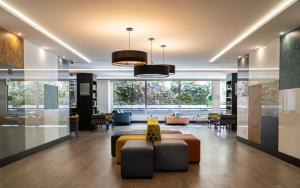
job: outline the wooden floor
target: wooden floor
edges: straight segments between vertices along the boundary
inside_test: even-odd
[[[223,131],[221,133],[203,126],[197,125],[180,126],[172,127],[163,126],[162,129],[174,129],[179,130],[185,133],[191,133],[197,136],[201,141],[202,146],[201,150],[201,164],[190,165],[188,172],[155,172],[153,179],[135,179],[123,180],[120,176],[120,166],[115,163],[110,154],[110,135],[117,130],[136,129],[143,129],[145,125],[135,124],[133,126],[127,127],[116,127],[108,132],[81,132],[79,140],[75,138],[4,167],[0,169],[0,187],[7,188],[22,187],[37,188],[60,187],[58,188],[97,187],[105,188],[116,187],[120,187],[124,188],[129,187],[141,188],[148,187],[171,188],[182,187],[186,188],[190,187],[221,188],[233,187],[250,188],[262,187],[267,188],[300,188],[300,169],[255,149],[241,143],[237,142],[234,134]]]

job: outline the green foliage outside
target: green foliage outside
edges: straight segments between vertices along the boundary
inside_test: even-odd
[[[34,81],[9,81],[8,86],[8,105],[13,107],[16,108],[24,108],[24,105],[40,105],[40,109],[44,103],[44,85],[47,84],[56,84],[56,82],[50,82],[46,81],[44,82],[38,81],[40,82]],[[68,86],[69,82],[67,81],[59,81],[58,84],[58,95],[59,105],[68,105],[69,103],[69,88]]]
[[[177,105],[181,104],[184,105],[211,105],[212,100],[211,91],[211,81],[147,81],[147,97],[148,105]],[[114,98],[114,105],[138,105],[145,104],[145,81],[115,81],[113,86]]]
[[[17,107],[25,105],[25,91],[24,82],[15,81],[11,81],[9,82],[8,97],[8,105],[10,105],[14,107]]]

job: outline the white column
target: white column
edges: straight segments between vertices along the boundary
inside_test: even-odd
[[[215,113],[219,113],[220,111],[220,81],[212,81],[212,112]]]
[[[98,80],[97,83],[97,99],[98,109],[100,113],[110,113],[112,110],[112,103],[113,95],[112,86],[112,82],[109,80]]]

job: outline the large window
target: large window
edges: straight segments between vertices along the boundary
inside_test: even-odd
[[[147,114],[151,115],[160,114],[171,114],[174,109],[178,111],[180,103],[179,99],[180,93],[180,82],[178,81],[147,81]]]
[[[143,81],[115,81],[113,85],[113,98],[114,108],[118,108],[131,111],[132,113],[139,114],[144,114],[145,104],[145,82]]]
[[[132,112],[133,114],[137,114],[151,116],[168,115],[177,112],[181,112],[181,114],[186,116],[198,114],[206,114],[211,112],[213,96],[212,95],[212,81],[164,81],[160,80],[150,81],[134,81],[118,80],[113,82],[113,107]],[[220,84],[220,107],[225,104],[225,97],[224,93],[225,89],[225,85],[222,81]]]

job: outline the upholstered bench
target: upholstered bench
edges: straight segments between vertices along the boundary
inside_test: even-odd
[[[154,152],[152,143],[144,141],[145,140],[128,140],[122,148],[121,151],[122,160],[121,161],[121,174],[123,178],[149,178],[153,177],[153,158]]]
[[[198,139],[194,136],[190,134],[161,134],[162,140],[183,140],[188,144],[189,148],[189,162],[192,163],[199,163],[200,161],[200,140]]]
[[[146,135],[146,130],[131,130],[127,131],[118,131],[114,133],[111,137],[111,154],[114,158],[116,155],[116,142],[120,136],[129,135]],[[181,134],[181,132],[180,131],[168,130],[161,130],[161,134]]]
[[[188,145],[185,141],[181,140],[161,140],[163,141],[154,142],[154,169],[158,171],[187,171],[189,166],[189,150]]]
[[[127,141],[132,140],[144,140],[144,141],[146,140],[146,136],[144,135],[126,135],[119,137],[116,143],[116,162],[119,163],[121,162],[121,149]]]

